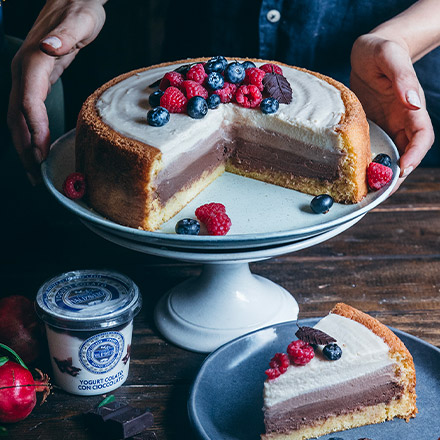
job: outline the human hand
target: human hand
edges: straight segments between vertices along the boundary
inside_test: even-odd
[[[25,169],[32,184],[36,184],[39,179],[39,165],[47,156],[50,143],[50,137],[47,112],[44,102],[52,86],[75,57],[79,50],[94,40],[99,33],[105,21],[104,0],[48,0],[39,15],[26,39],[12,61],[11,69],[12,75],[12,84],[7,119],[13,142]]]
[[[351,56],[352,71],[350,81],[350,86],[360,100],[368,118],[375,122],[388,133],[395,143],[401,155],[400,162],[401,173],[395,191],[413,169],[417,167],[433,143],[434,135],[432,124],[427,112],[423,91],[415,73],[409,53],[403,42],[392,41],[375,35],[371,33],[359,37],[353,46]]]

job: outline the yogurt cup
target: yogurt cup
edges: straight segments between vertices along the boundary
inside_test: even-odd
[[[133,323],[133,319],[141,308],[142,300],[138,287],[131,279],[117,272],[102,270],[79,270],[62,274],[49,280],[41,286],[37,294],[36,305],[37,314],[45,323],[54,381],[64,390],[70,393],[80,395],[98,395],[114,390],[123,384],[128,376]]]

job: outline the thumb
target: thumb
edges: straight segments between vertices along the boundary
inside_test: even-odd
[[[96,11],[88,10],[80,11],[69,15],[55,28],[46,36],[41,39],[39,44],[40,50],[49,55],[57,57],[69,54],[85,46],[94,40],[100,31],[105,21],[105,14],[102,9],[103,14]]]

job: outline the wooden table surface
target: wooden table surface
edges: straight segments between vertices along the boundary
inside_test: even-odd
[[[154,432],[158,439],[194,439],[186,409],[188,392],[201,364],[206,356],[181,349],[163,339],[154,326],[152,316],[155,304],[166,291],[180,282],[200,272],[200,266],[141,254],[110,243],[92,233],[53,199],[44,188],[30,188],[21,176],[17,177],[10,172],[0,177],[3,194],[2,231],[0,260],[1,282],[0,296],[19,294],[34,298],[39,287],[46,279],[65,271],[82,268],[107,268],[117,270],[129,276],[140,286],[144,303],[142,311],[135,319],[130,374],[124,385],[113,393],[118,400],[140,407],[149,406],[155,416]],[[324,243],[295,253],[251,264],[251,270],[278,283],[294,295],[300,306],[300,318],[324,316],[337,301],[343,301],[371,314],[386,324],[412,334],[440,348],[440,169],[417,169],[391,198],[371,212],[352,228]],[[77,397],[55,388],[43,406],[37,406],[27,420],[7,426],[10,439],[73,439],[81,440],[96,439],[84,423],[82,414],[101,401],[103,396]],[[51,372],[43,359],[42,366]]]

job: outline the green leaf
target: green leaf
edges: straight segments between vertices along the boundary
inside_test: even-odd
[[[98,408],[99,408],[105,405],[114,401],[115,401],[115,397],[114,395],[110,395],[103,399],[98,406]]]
[[[5,356],[1,357],[0,358],[0,366],[3,366],[7,361],[8,363],[9,358]]]
[[[0,437],[6,436],[4,437],[8,436],[8,432],[6,428],[2,426],[0,426]]]
[[[4,344],[0,343],[0,347],[12,354],[16,360],[18,364],[19,364],[26,369],[28,369],[24,362],[23,361],[16,352],[9,347]]]

